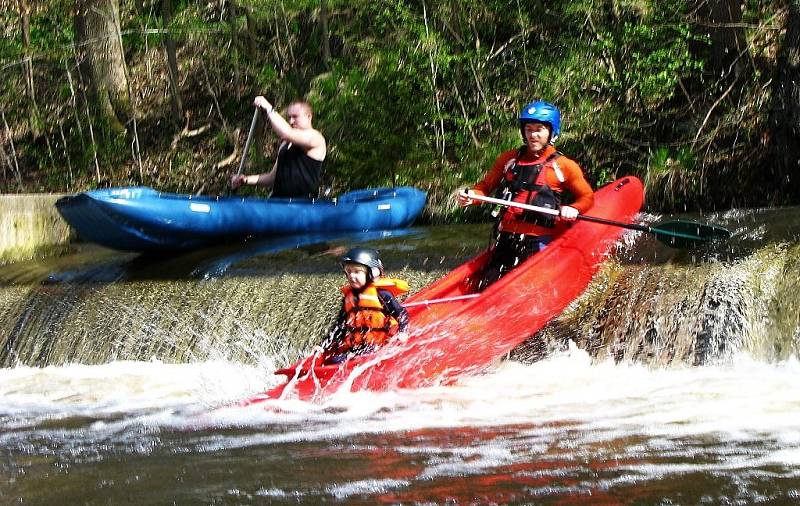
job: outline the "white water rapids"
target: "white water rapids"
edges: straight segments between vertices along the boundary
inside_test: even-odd
[[[0,369],[0,450],[11,465],[4,470],[13,477],[5,494],[24,493],[25,482],[43,471],[34,461],[46,456],[70,467],[84,481],[79,469],[124,453],[145,458],[165,454],[204,457],[239,451],[253,455],[287,446],[299,452],[309,444],[322,448],[317,458],[334,462],[342,445],[358,451],[375,447],[412,461],[411,472],[396,473],[379,465],[345,477],[317,468],[320,490],[303,482],[240,486],[235,474],[216,485],[227,491],[222,497],[290,497],[380,500],[386,493],[414,495],[425,482],[503,475],[508,482],[479,497],[507,498],[508,488],[517,499],[580,497],[622,489],[659,486],[685,476],[736,479],[744,502],[763,496],[758,486],[763,480],[780,483],[779,498],[800,498],[800,391],[797,387],[800,365],[795,359],[779,364],[760,363],[740,354],[728,364],[653,370],[641,365],[593,363],[585,352],[575,348],[529,366],[507,361],[483,376],[469,378],[454,386],[386,393],[356,393],[339,395],[323,406],[291,401],[245,408],[220,407],[258,391],[274,381],[266,368],[214,362],[174,365],[152,362],[119,362],[95,366]],[[298,462],[290,452],[275,464],[290,467]],[[546,477],[546,485],[530,484],[535,477]]]

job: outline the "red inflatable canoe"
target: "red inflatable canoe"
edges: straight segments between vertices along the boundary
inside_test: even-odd
[[[542,251],[535,255],[478,295],[471,294],[468,278],[487,260],[486,252],[460,266],[439,280],[422,289],[406,301],[411,320],[409,342],[386,345],[374,354],[357,357],[339,365],[320,365],[318,356],[309,356],[276,373],[287,377],[284,383],[243,403],[247,405],[273,399],[285,398],[320,401],[340,391],[381,390],[412,388],[451,383],[463,376],[479,373],[533,334],[555,317],[587,287],[600,265],[613,251],[614,245],[625,230],[616,226],[579,221]],[[598,190],[595,195],[595,204],[587,215],[630,223],[643,204],[643,185],[636,177],[625,177]],[[422,301],[440,301],[431,305]]]

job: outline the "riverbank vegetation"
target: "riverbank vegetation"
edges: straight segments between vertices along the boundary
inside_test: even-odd
[[[325,168],[325,185],[335,193],[363,186],[414,185],[430,191],[429,219],[449,219],[458,214],[452,198],[453,190],[476,182],[500,150],[521,144],[515,118],[523,104],[538,97],[555,103],[563,110],[563,133],[558,147],[581,164],[595,186],[627,173],[643,177],[651,211],[726,209],[730,207],[795,204],[800,200],[800,1],[711,0],[663,2],[652,0],[482,0],[478,1],[342,0],[76,0],[0,0],[3,36],[0,42],[0,192],[75,191],[102,186],[141,184],[179,193],[224,194],[229,175],[238,169],[256,95],[262,94],[279,107],[300,96],[315,105],[315,126],[328,137],[330,152]],[[245,171],[265,170],[276,148],[275,137],[260,122]]]

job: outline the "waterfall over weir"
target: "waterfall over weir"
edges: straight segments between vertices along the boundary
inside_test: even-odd
[[[722,362],[740,350],[759,360],[772,362],[800,356],[800,209],[792,209],[742,212],[734,211],[719,219],[734,233],[729,242],[691,251],[648,250],[654,243],[640,242],[605,265],[588,289],[548,326],[515,350],[511,358],[525,362],[538,359],[558,349],[565,349],[567,341],[572,340],[598,360],[609,358],[658,366],[686,364],[699,365]]]
[[[415,287],[424,286],[485,246],[486,233],[474,238],[475,227],[452,227],[424,233],[418,230],[286,237],[159,258],[118,253],[86,245],[74,255],[39,263],[27,263],[0,267],[0,367],[61,365],[69,363],[98,364],[121,360],[157,360],[176,363],[222,360],[253,364],[265,357],[290,360],[321,339],[338,312],[344,279],[338,259],[351,245],[371,240],[380,249],[390,274],[405,277]]]
[[[125,360],[183,363],[217,359],[250,364],[260,363],[264,357],[290,361],[320,339],[336,315],[340,301],[339,287],[344,281],[337,259],[348,246],[365,241],[381,250],[388,274],[408,279],[414,292],[486,247],[488,226],[462,225],[415,230],[402,233],[283,239],[213,249],[163,258],[150,258],[87,247],[60,259],[0,267],[0,367],[103,363]],[[731,212],[712,219],[735,233],[729,242],[691,251],[670,250],[650,237],[630,233],[614,259],[606,264],[585,293],[559,317],[512,353],[510,358],[523,362],[537,360],[573,342],[596,358],[661,365],[680,364],[699,365],[723,360],[738,349],[769,362],[799,355],[800,246],[798,242],[800,209]]]

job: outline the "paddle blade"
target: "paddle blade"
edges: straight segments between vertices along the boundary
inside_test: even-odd
[[[683,220],[678,220],[658,224],[650,227],[650,231],[656,236],[658,240],[671,247],[678,248],[686,248],[696,246],[700,243],[721,240],[727,240],[731,234],[727,229],[718,226]]]

